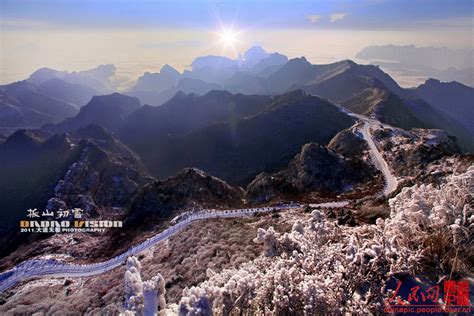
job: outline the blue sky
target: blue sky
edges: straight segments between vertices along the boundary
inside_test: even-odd
[[[398,29],[414,27],[472,27],[474,0],[367,0],[351,1],[335,0],[331,1],[315,0],[272,0],[251,1],[247,0],[234,1],[176,0],[138,0],[134,1],[116,0],[0,0],[3,28],[25,29],[51,26],[81,29],[90,28],[132,28],[165,27],[206,28],[221,23],[228,24],[233,22],[242,27],[263,28],[327,28],[342,29],[346,28],[369,29]]]
[[[170,64],[180,70],[187,69],[195,57],[212,54],[223,55],[234,58],[252,45],[259,44],[269,51],[277,51],[287,55],[291,58],[304,56],[313,63],[326,63],[353,58],[365,46],[386,44],[428,46],[473,49],[473,12],[474,0],[327,0],[168,0],[0,0],[0,84],[23,79],[39,67],[48,67],[73,71],[92,68],[99,64],[114,63],[126,78],[137,78],[146,71],[157,71],[165,64]],[[238,43],[231,49],[226,49],[219,41],[219,34],[229,28],[238,34]]]

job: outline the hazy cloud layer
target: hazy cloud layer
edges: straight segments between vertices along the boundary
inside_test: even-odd
[[[40,20],[36,19],[18,18],[2,18],[0,21],[0,30],[14,29],[19,30],[33,30],[49,28],[51,27],[51,24],[45,21]],[[1,15],[0,13],[0,17],[2,17]]]
[[[416,86],[423,82],[429,78],[435,78],[442,81],[457,81],[470,86],[474,86],[474,66],[473,62],[474,54],[474,49],[451,49],[444,47],[418,47],[414,45],[384,45],[382,46],[369,46],[360,51],[356,56],[359,60],[378,65],[398,79],[401,84],[407,86]]]

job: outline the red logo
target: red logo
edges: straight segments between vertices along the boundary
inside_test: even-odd
[[[446,305],[469,306],[469,285],[467,281],[456,281],[448,280],[444,282],[444,300]]]
[[[432,286],[426,286],[426,284],[413,284],[413,280],[404,285],[402,281],[396,279],[396,287],[386,301],[384,311],[388,313],[402,313],[407,314],[430,313],[471,313],[471,308],[469,300],[469,284],[467,280],[447,280],[442,283]]]

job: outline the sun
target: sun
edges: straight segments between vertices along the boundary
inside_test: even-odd
[[[223,28],[218,34],[219,41],[221,45],[223,45],[223,49],[230,48],[235,51],[235,45],[240,42],[238,38],[239,32],[236,31],[232,29],[227,29]]]
[[[219,35],[220,38],[222,43],[226,46],[232,46],[236,43],[237,39],[236,33],[232,30],[223,30]]]

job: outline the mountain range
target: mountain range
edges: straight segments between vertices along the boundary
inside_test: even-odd
[[[92,97],[111,92],[115,89],[110,79],[115,73],[115,65],[104,65],[93,69],[77,72],[60,71],[47,68],[42,68],[34,72],[25,80],[0,86],[0,132],[10,134],[20,128],[38,128],[45,124],[57,123],[67,118],[75,116],[80,108],[90,101]]]
[[[179,92],[203,95],[214,90],[225,90],[234,94],[259,95],[280,95],[299,88],[309,94],[321,97],[358,114],[371,115],[388,124],[406,129],[417,128],[435,128],[444,129],[457,138],[462,149],[467,152],[473,152],[472,130],[469,123],[474,119],[470,104],[473,88],[457,83],[441,83],[436,86],[436,80],[429,80],[418,88],[404,89],[379,67],[371,65],[361,65],[349,60],[323,65],[313,65],[303,57],[289,60],[286,56],[276,53],[269,53],[259,46],[254,46],[235,59],[219,56],[204,56],[196,58],[191,65],[191,69],[181,73],[167,64],[157,73],[145,73],[125,94],[136,97],[144,104],[155,106],[162,105],[171,99]],[[35,72],[25,81],[0,87],[0,132],[7,135],[19,128],[36,128],[48,123],[55,124],[76,114],[79,108],[84,105],[95,95],[114,92],[113,78],[116,68],[112,65],[103,65],[94,69],[77,72],[69,72],[43,68]],[[426,91],[437,90],[443,97],[439,98]]]
[[[277,53],[268,53],[257,46],[235,60],[217,56],[207,56],[195,59],[190,70],[181,73],[165,65],[158,74],[145,73],[131,90],[124,93],[111,92],[115,67],[110,65],[82,72],[66,72],[43,68],[34,73],[26,80],[0,86],[0,195],[5,197],[0,203],[4,231],[8,231],[19,217],[29,208],[56,208],[80,206],[94,214],[103,207],[128,208],[145,185],[173,177],[186,168],[194,168],[231,186],[230,192],[240,192],[238,196],[255,203],[277,198],[284,192],[293,192],[296,196],[310,190],[335,193],[350,190],[364,179],[364,174],[372,174],[356,139],[350,129],[356,121],[351,112],[371,117],[389,125],[407,130],[414,128],[439,128],[454,136],[464,152],[473,153],[473,88],[454,82],[445,83],[432,79],[414,89],[404,89],[378,67],[371,65],[360,65],[350,60],[324,65],[313,65],[303,57],[291,59]],[[169,192],[166,183],[148,187],[153,192]],[[154,100],[158,95],[164,98],[152,105],[143,102],[144,97]],[[206,179],[190,172],[184,173],[196,181]],[[331,170],[336,176],[329,181],[323,169]]]
[[[180,76],[174,71],[173,82],[167,81],[166,90],[161,91],[163,74],[159,73],[152,75],[157,78],[153,89],[144,94],[132,89],[129,93],[140,98],[147,98],[155,92],[155,100],[162,102],[178,91],[202,94],[217,89],[227,90],[233,93],[275,95],[297,89],[301,89],[310,94],[319,96],[359,114],[372,115],[385,123],[406,129],[417,128],[437,128],[446,130],[457,138],[464,151],[472,152],[474,146],[469,128],[464,121],[474,119],[472,112],[460,110],[464,115],[457,114],[457,108],[451,109],[452,113],[448,115],[441,109],[447,107],[447,102],[462,103],[461,107],[469,109],[470,105],[467,98],[462,95],[457,100],[454,92],[447,91],[449,85],[439,86],[446,91],[440,92],[447,97],[442,100],[443,104],[433,104],[433,100],[419,94],[423,85],[433,85],[434,81],[429,80],[418,89],[406,89],[399,86],[396,81],[378,67],[373,65],[361,65],[349,60],[323,65],[312,65],[304,57],[288,60],[286,56],[275,53],[268,53],[259,47],[251,47],[244,56],[234,60],[218,56],[208,56],[197,58],[192,64],[192,70],[183,72]],[[464,94],[472,94],[473,88],[456,83],[458,87],[463,87]],[[164,74],[171,73],[169,66],[164,66]],[[181,84],[187,79],[187,85]],[[460,121],[461,115],[465,120]]]

